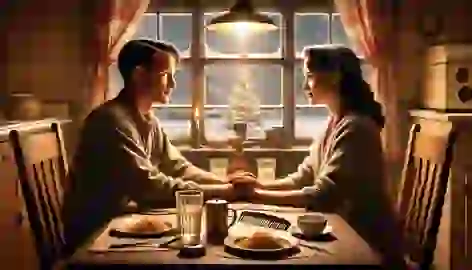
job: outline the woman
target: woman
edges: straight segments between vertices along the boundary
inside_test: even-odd
[[[327,130],[312,146],[310,155],[299,166],[298,171],[284,178],[261,185],[253,191],[253,202],[306,207],[314,211],[336,211],[343,215],[353,228],[374,248],[384,255],[384,262],[395,269],[403,266],[403,256],[400,242],[401,232],[394,216],[393,203],[389,202],[385,187],[385,175],[383,163],[383,156],[380,133],[384,125],[384,119],[380,104],[375,101],[369,86],[363,79],[360,61],[350,49],[333,45],[329,46],[304,48],[304,72],[305,78],[304,89],[311,104],[326,105],[330,113]]]

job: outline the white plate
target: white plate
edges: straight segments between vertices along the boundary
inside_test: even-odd
[[[252,249],[243,247],[237,243],[247,237],[233,237],[229,236],[225,239],[224,243],[225,247],[225,252],[234,255],[238,257],[245,258],[257,259],[282,258],[289,256],[295,252],[299,251],[298,247],[300,242],[297,238],[290,236],[286,237],[282,237],[276,234],[275,237],[279,238],[279,241],[282,245],[282,247],[274,249]]]

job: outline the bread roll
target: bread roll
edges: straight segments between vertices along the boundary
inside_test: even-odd
[[[139,233],[162,233],[168,230],[169,229],[168,225],[164,222],[154,217],[155,218],[149,217],[143,217],[141,218],[140,218],[134,223],[130,226],[129,230],[130,232]]]
[[[269,233],[265,232],[255,232],[251,237],[243,239],[240,244],[242,247],[250,249],[278,249],[283,247],[281,243],[278,240],[278,238],[274,237]]]

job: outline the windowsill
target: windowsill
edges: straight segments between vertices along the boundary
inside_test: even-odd
[[[309,145],[297,145],[299,146],[294,146],[287,148],[279,148],[261,147],[257,147],[243,148],[244,153],[245,152],[272,152],[276,151],[279,152],[302,151],[307,151],[309,147]],[[232,152],[237,151],[234,149],[229,147],[223,148],[219,148],[207,147],[203,146],[199,148],[195,148],[190,145],[180,145],[176,146],[180,151],[184,151],[207,152]]]
[[[280,150],[293,149],[305,149],[310,146],[313,142],[313,138],[296,138],[290,147],[280,147],[272,146],[264,139],[254,139],[246,140],[243,144],[245,149],[256,149],[261,150],[268,149],[272,150],[276,149]],[[215,150],[233,150],[232,146],[226,141],[209,141],[201,146],[197,148],[192,146],[190,137],[184,141],[170,140],[176,147],[184,149],[192,149],[199,150],[203,149],[208,150],[210,149]]]

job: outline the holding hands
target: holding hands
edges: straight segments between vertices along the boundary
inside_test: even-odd
[[[262,186],[257,180],[256,176],[250,172],[242,171],[236,171],[235,173],[229,174],[227,178],[228,182],[232,184],[235,194],[236,200],[248,200],[252,198],[255,194],[255,188],[262,188]]]

